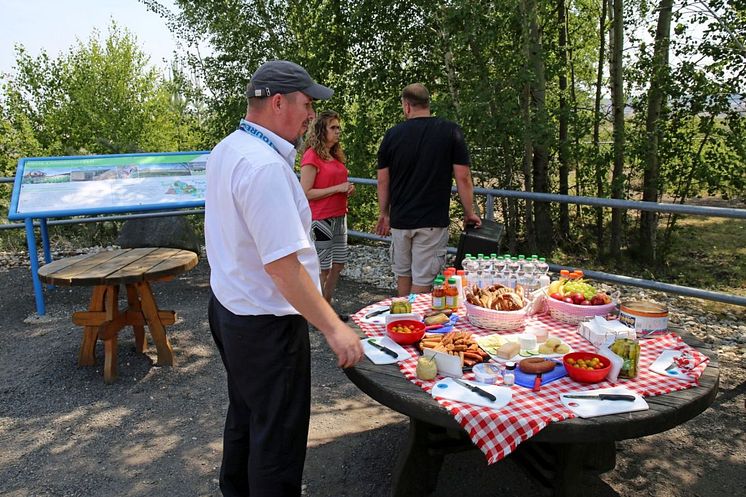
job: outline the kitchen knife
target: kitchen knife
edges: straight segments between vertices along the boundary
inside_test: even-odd
[[[589,395],[577,395],[567,394],[563,395],[565,398],[580,399],[610,400],[615,401],[634,401],[636,397],[632,395],[618,394],[601,394]]]
[[[496,396],[480,388],[466,383],[456,378],[452,378],[454,382],[460,385],[493,402],[497,401],[496,400]]]
[[[385,353],[394,358],[398,359],[398,354],[394,351],[373,341],[373,339],[367,339],[368,343],[379,350],[380,350]]]
[[[384,308],[369,313],[364,316],[365,319],[367,319],[383,314],[390,312],[390,308]]]

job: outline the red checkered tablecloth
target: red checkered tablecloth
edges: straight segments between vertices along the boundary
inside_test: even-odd
[[[573,413],[560,402],[559,395],[567,392],[612,387],[612,383],[606,381],[591,385],[577,383],[567,376],[542,386],[540,392],[533,392],[529,389],[516,385],[512,387],[512,400],[507,406],[499,410],[436,398],[438,403],[451,413],[485,455],[489,464],[495,463],[508,455],[522,442],[535,435],[551,422],[576,417]],[[707,366],[707,358],[684,343],[681,338],[673,334],[669,334],[641,341],[638,377],[630,380],[621,380],[619,384],[643,396],[653,396],[694,387],[697,383],[678,380],[649,371],[648,366],[666,349],[687,349],[701,362],[690,374],[697,379]],[[550,335],[558,336],[576,351],[595,351],[594,347],[577,333],[577,326],[560,322],[547,315],[527,317],[525,326],[546,328]],[[412,358],[400,362],[399,366],[405,377],[429,393],[437,380],[423,381],[415,377],[416,365],[419,354],[414,346],[408,346]],[[363,322],[362,317],[373,308],[388,304],[391,300],[384,300],[361,310],[352,317],[368,336],[381,336],[385,334],[385,327]],[[470,323],[461,309],[456,329],[480,335],[520,333],[523,329],[499,332],[476,327]],[[429,294],[420,294],[412,305],[413,312],[423,313],[430,310],[431,300]],[[465,372],[465,379],[474,380],[474,374]]]

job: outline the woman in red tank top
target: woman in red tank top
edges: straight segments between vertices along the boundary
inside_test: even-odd
[[[347,199],[354,191],[354,185],[348,181],[348,171],[344,165],[345,157],[339,141],[341,130],[339,115],[333,111],[323,111],[317,117],[309,132],[301,162],[301,174],[300,181],[310,205],[313,219],[312,229],[321,268],[320,278],[324,297],[330,302],[340,274],[347,260],[347,229],[346,225]]]

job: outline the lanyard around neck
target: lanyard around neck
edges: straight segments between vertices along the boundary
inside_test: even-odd
[[[267,145],[273,149],[279,154],[280,152],[270,139],[261,131],[252,125],[247,121],[245,119],[241,119],[239,126],[239,129],[245,132],[251,136],[256,138],[263,142]]]

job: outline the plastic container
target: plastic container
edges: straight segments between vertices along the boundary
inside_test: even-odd
[[[637,301],[626,301],[620,303],[620,308],[619,321],[636,330],[637,338],[648,338],[657,336],[666,333],[668,328],[668,310],[667,306],[653,302]]]
[[[573,352],[563,356],[563,363],[570,378],[578,382],[585,383],[597,383],[604,380],[611,370],[611,361],[606,357],[600,354],[587,352]],[[590,360],[594,358],[598,358],[602,366],[601,368],[589,370],[574,366],[569,362],[581,360]]]
[[[497,383],[497,380],[501,375],[500,367],[493,363],[478,363],[473,366],[472,370],[478,382],[488,384],[493,384]]]
[[[425,335],[425,324],[419,321],[409,320],[399,320],[386,324],[386,330],[387,334],[392,340],[401,345],[408,345],[413,344],[420,340]],[[411,331],[404,332],[400,331],[401,327],[409,328]]]

